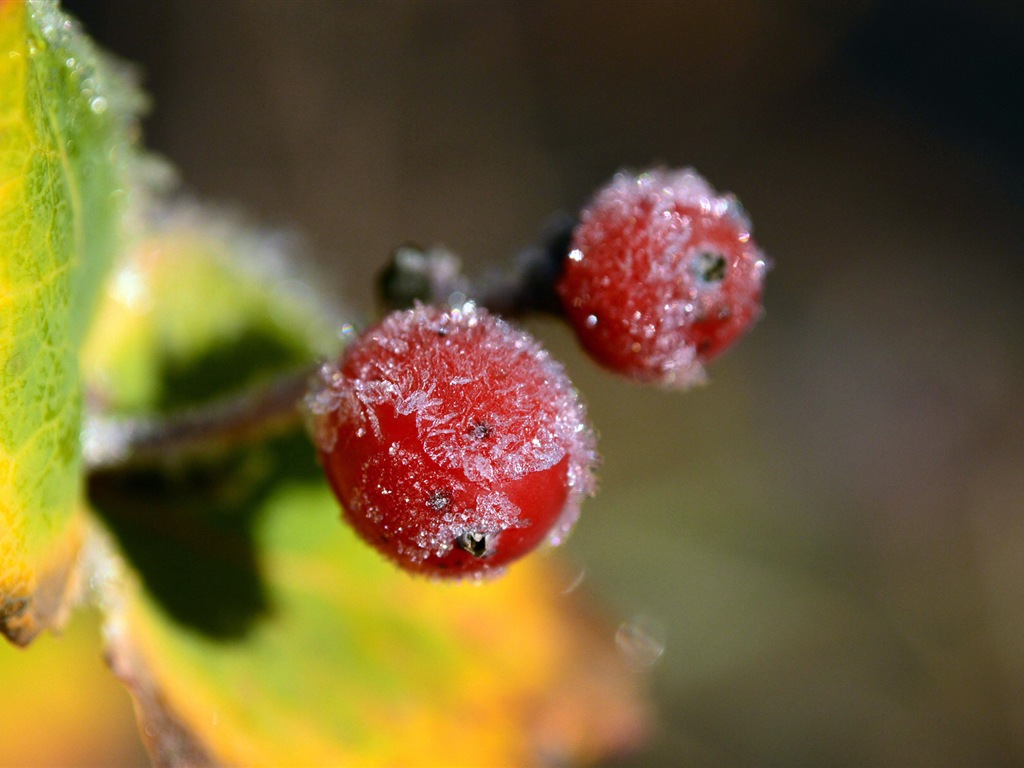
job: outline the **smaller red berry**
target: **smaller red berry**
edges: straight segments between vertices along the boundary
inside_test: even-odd
[[[637,380],[681,389],[704,379],[703,364],[718,356],[752,326],[761,314],[761,294],[768,261],[751,239],[751,225],[734,196],[721,196],[694,170],[652,170],[636,176],[620,172],[585,208],[574,231],[564,270],[556,286],[563,308],[584,348],[603,366]]]
[[[594,440],[581,404],[563,369],[530,336],[470,303],[461,309],[447,311],[425,306],[393,313],[350,344],[339,363],[322,369],[320,389],[309,398],[321,463],[350,523],[365,540],[407,570],[442,576],[463,576],[493,572],[545,542],[559,543],[577,518],[582,498],[593,491]]]

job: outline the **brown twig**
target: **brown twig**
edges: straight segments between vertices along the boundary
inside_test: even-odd
[[[288,428],[299,422],[302,416],[300,405],[316,369],[309,367],[285,375],[257,390],[247,392],[194,409],[157,418],[92,417],[87,422],[83,440],[83,457],[87,472],[91,473],[165,461],[224,448],[254,436]]]

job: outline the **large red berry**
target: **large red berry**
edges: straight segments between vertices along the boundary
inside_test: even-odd
[[[527,334],[470,304],[451,312],[424,306],[393,313],[347,347],[339,364],[324,367],[321,388],[310,399],[321,462],[351,524],[368,542],[406,569],[437,575],[459,576],[495,571],[547,540],[558,544],[576,520],[582,498],[593,491],[594,440],[582,406],[563,369]]]
[[[636,176],[620,172],[582,212],[557,289],[564,309],[583,346],[601,365],[637,380],[681,388],[704,379],[703,366],[740,337],[760,317],[762,286],[767,266],[765,257],[751,239],[751,225],[734,196],[721,196],[692,169],[679,171],[653,170]]]

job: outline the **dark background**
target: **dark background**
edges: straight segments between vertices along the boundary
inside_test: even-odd
[[[1013,2],[784,2],[780,0],[681,2],[354,2],[79,0],[68,5],[105,46],[137,64],[154,104],[145,126],[149,145],[170,160],[193,195],[236,205],[258,223],[301,231],[328,287],[344,298],[358,321],[371,316],[370,279],[391,248],[402,241],[443,242],[479,269],[529,244],[551,212],[576,208],[620,166],[694,165],[721,189],[737,193],[753,216],[757,240],[774,259],[762,324],[711,372],[711,386],[683,395],[644,390],[595,370],[552,322],[532,325],[564,360],[588,400],[603,443],[602,491],[587,507],[567,552],[586,574],[584,584],[626,622],[635,617],[664,654],[651,673],[660,713],[660,730],[646,749],[622,765],[1007,765],[1024,763],[1024,274],[1020,233],[1024,195],[1024,4]]]

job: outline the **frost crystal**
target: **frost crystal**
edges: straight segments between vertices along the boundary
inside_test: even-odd
[[[485,564],[472,570],[495,569],[545,538],[556,543],[562,540],[578,516],[581,499],[593,491],[594,441],[582,404],[561,366],[529,335],[469,303],[448,311],[423,306],[390,315],[353,344],[337,366],[325,366],[320,375],[321,387],[307,399],[322,457],[350,520],[365,537],[395,559],[423,570],[455,566],[453,558],[479,558]]]

